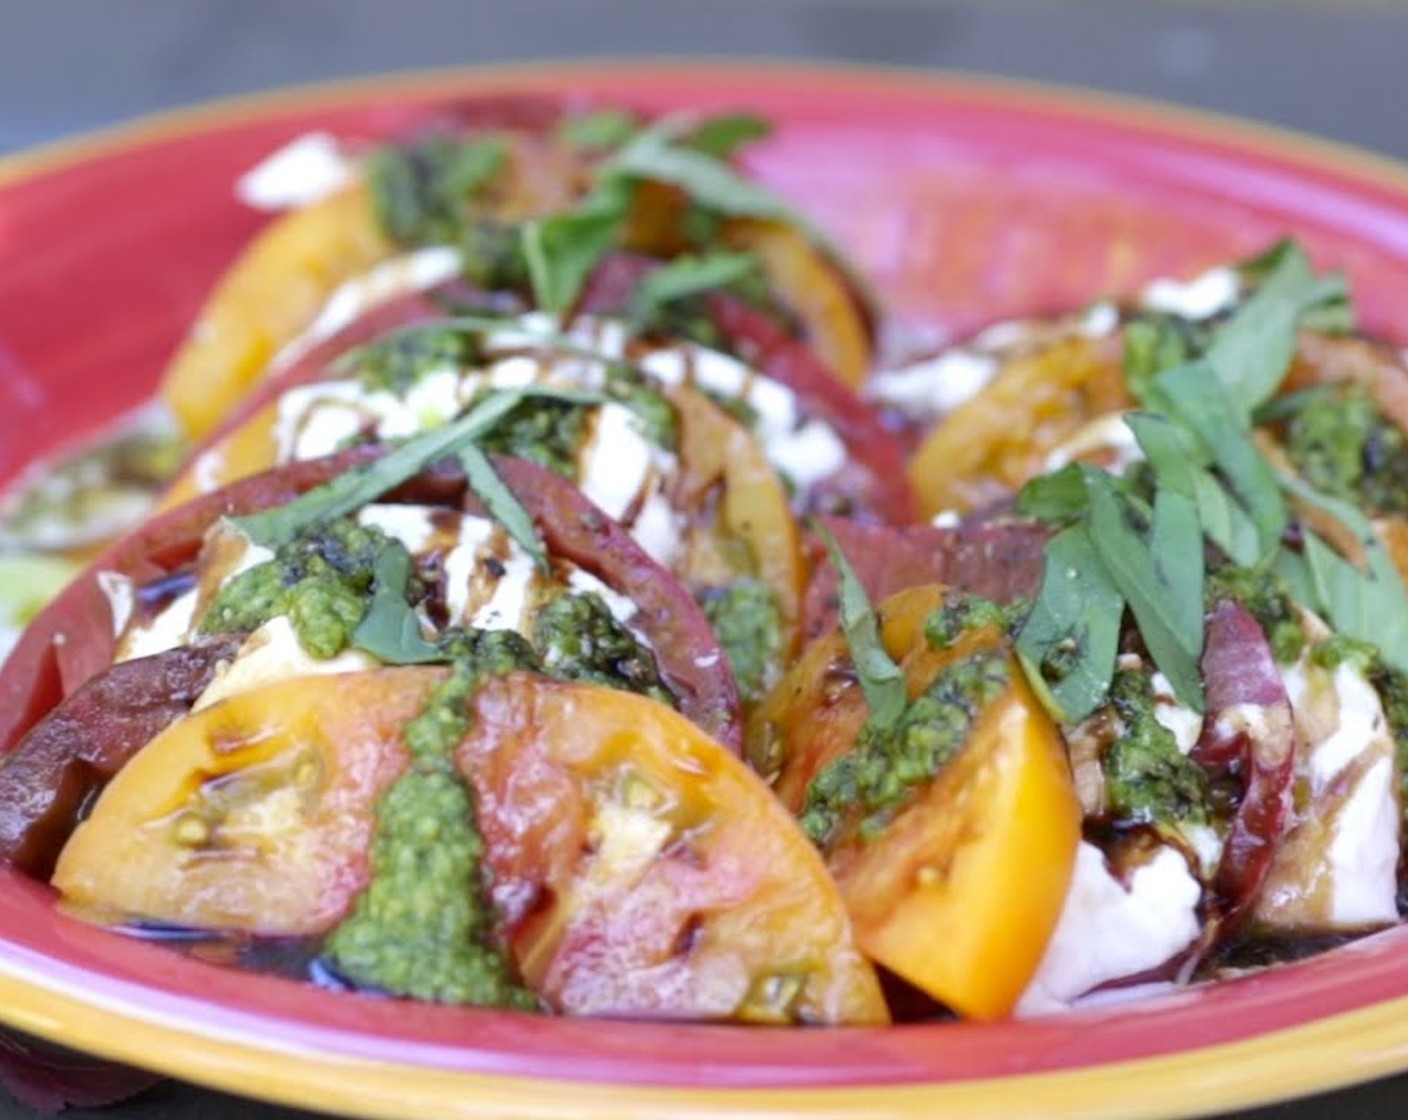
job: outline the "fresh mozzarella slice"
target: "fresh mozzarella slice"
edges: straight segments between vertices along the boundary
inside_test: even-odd
[[[1092,990],[1122,979],[1139,977],[1162,966],[1194,943],[1202,928],[1196,911],[1203,891],[1181,852],[1170,846],[1160,846],[1153,857],[1133,869],[1124,882],[1111,873],[1101,849],[1083,840],[1078,851],[1074,876],[1062,914],[1036,973],[1018,1004],[1017,1016],[1029,1016],[1062,1009]]]
[[[262,211],[278,211],[312,205],[350,183],[356,177],[355,165],[343,155],[335,138],[326,131],[305,133],[271,154],[240,177],[235,183],[235,194],[242,203]]]

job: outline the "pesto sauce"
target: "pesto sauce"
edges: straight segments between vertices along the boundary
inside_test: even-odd
[[[1024,619],[1030,604],[1023,599],[1004,605],[987,598],[951,589],[946,595],[942,606],[930,613],[925,623],[924,633],[926,641],[932,650],[942,650],[954,644],[962,634],[970,630],[990,626],[1007,634]]]
[[[1371,396],[1361,387],[1347,387],[1338,391],[1309,394],[1286,426],[1286,451],[1304,481],[1324,493],[1349,500],[1373,515],[1408,513],[1408,437],[1382,414]]]
[[[559,401],[528,399],[515,407],[477,442],[482,451],[514,456],[532,461],[573,482],[578,480],[578,452],[586,438],[589,406]]]
[[[740,695],[745,705],[759,702],[774,681],[780,661],[781,610],[775,591],[760,580],[743,577],[724,587],[707,589],[700,598],[701,607],[713,627],[733,671]]]
[[[495,914],[482,867],[484,851],[472,788],[455,772],[454,751],[470,726],[470,705],[479,681],[488,675],[537,666],[536,657],[521,636],[509,631],[461,633],[446,645],[455,658],[450,676],[431,696],[424,711],[404,730],[412,765],[378,801],[371,857],[371,880],[349,914],[324,943],[323,956],[339,975],[356,985],[428,1001],[531,1010],[537,1006],[535,995],[520,984],[497,936]]]
[[[856,806],[866,811],[858,832],[862,840],[872,838],[884,827],[913,792],[932,779],[963,745],[981,711],[1001,696],[1011,682],[1007,657],[1001,652],[986,649],[945,666],[891,727],[878,726],[872,719],[863,726],[853,749],[824,769],[809,785],[800,825],[813,842],[825,847],[848,812]]]
[[[376,528],[365,527],[346,517],[301,529],[293,539],[276,550],[274,558],[237,574],[224,585],[201,619],[199,630],[202,634],[250,633],[279,615],[287,615],[305,651],[320,659],[332,658],[346,648],[366,612],[372,593],[377,556],[382,549],[403,547]]]
[[[1115,674],[1110,688],[1110,702],[1121,723],[1121,733],[1106,749],[1101,760],[1105,776],[1107,801],[1111,815],[1120,822],[1202,824],[1207,822],[1209,791],[1206,774],[1198,765],[1181,753],[1172,732],[1157,721],[1151,677],[1145,672],[1122,669]]]
[[[545,672],[562,679],[601,684],[646,696],[673,707],[677,705],[676,698],[664,683],[654,654],[611,614],[604,600],[592,591],[578,594],[562,594],[540,609],[534,621],[533,646],[541,652]]]
[[[384,335],[353,352],[358,377],[363,387],[370,391],[383,391],[402,396],[413,388],[430,372],[448,366],[458,370],[477,362],[479,355],[472,333],[444,325],[393,332]]]
[[[490,292],[527,291],[531,285],[529,270],[522,246],[522,228],[517,225],[485,218],[475,218],[462,225],[456,245],[463,257],[462,271],[468,281]]]

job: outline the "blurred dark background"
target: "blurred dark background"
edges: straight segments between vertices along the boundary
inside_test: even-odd
[[[457,0],[0,0],[0,153],[42,143],[158,110],[269,87],[400,70],[558,57],[679,55],[827,60],[956,69],[1070,84],[1166,100],[1276,123],[1408,159],[1408,2],[1357,0],[948,0]],[[75,1120],[234,1120],[288,1120],[305,1115],[168,1083],[117,1109],[69,1112]],[[1387,1120],[1408,1115],[1408,1076],[1309,1100],[1240,1113],[1239,1120]],[[32,1116],[0,1095],[0,1119],[15,1120]]]
[[[825,59],[977,70],[1128,92],[1259,118],[1408,157],[1408,131],[1401,108],[1408,99],[1408,3],[1376,0],[939,0],[271,0],[0,0],[0,152],[168,107],[266,87],[402,69],[572,56],[677,54]]]

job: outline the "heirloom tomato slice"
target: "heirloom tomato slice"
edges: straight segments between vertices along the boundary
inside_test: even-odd
[[[474,791],[486,876],[504,941],[525,980],[547,1006],[566,1013],[779,1022],[884,1023],[888,1017],[874,972],[853,944],[845,908],[820,857],[760,779],[730,753],[672,710],[641,697],[519,673],[484,680],[473,699],[471,728],[454,753],[458,771]],[[111,783],[65,849],[53,880],[69,905],[100,920],[145,920],[262,934],[326,935],[345,916],[371,876],[369,856],[377,799],[409,764],[400,729],[422,709],[444,671],[419,667],[285,681],[236,696],[182,720],[160,735]]]
[[[852,918],[859,946],[872,958],[961,1015],[990,1020],[1010,1014],[1035,971],[1063,907],[1081,834],[1081,813],[1061,735],[1028,687],[1004,637],[993,627],[968,630],[950,646],[933,650],[924,636],[926,618],[944,602],[945,589],[931,584],[889,597],[879,608],[881,641],[903,670],[911,702],[959,659],[990,652],[1003,660],[1006,681],[997,697],[972,711],[965,739],[931,777],[914,785],[877,820],[872,809],[853,801],[821,843]],[[750,755],[776,773],[777,795],[797,813],[806,810],[815,778],[855,749],[868,714],[843,637],[833,634],[813,644],[750,720]]]

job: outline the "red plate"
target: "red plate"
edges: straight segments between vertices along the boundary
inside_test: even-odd
[[[1366,155],[1224,120],[1034,87],[905,73],[837,69],[630,65],[480,71],[301,91],[180,115],[0,164],[0,480],[144,399],[218,273],[265,218],[235,201],[232,180],[272,150],[314,127],[351,137],[383,136],[439,100],[511,91],[577,94],[652,110],[750,108],[772,117],[779,133],[750,158],[755,172],[812,213],[862,264],[901,323],[950,334],[1011,314],[1051,310],[1257,250],[1284,233],[1299,235],[1320,263],[1348,271],[1367,327],[1394,338],[1408,309],[1408,172]],[[39,1034],[200,1081],[319,1109],[371,1115],[643,1116],[666,1113],[1008,1115],[1021,1108],[1068,1116],[1171,1114],[1227,1108],[1408,1067],[1408,928],[1395,929],[1309,961],[1142,1003],[1020,1023],[916,1025],[880,1030],[796,1031],[557,1020],[328,994],[291,981],[224,970],[74,922],[56,911],[46,888],[0,873],[0,1018]]]

